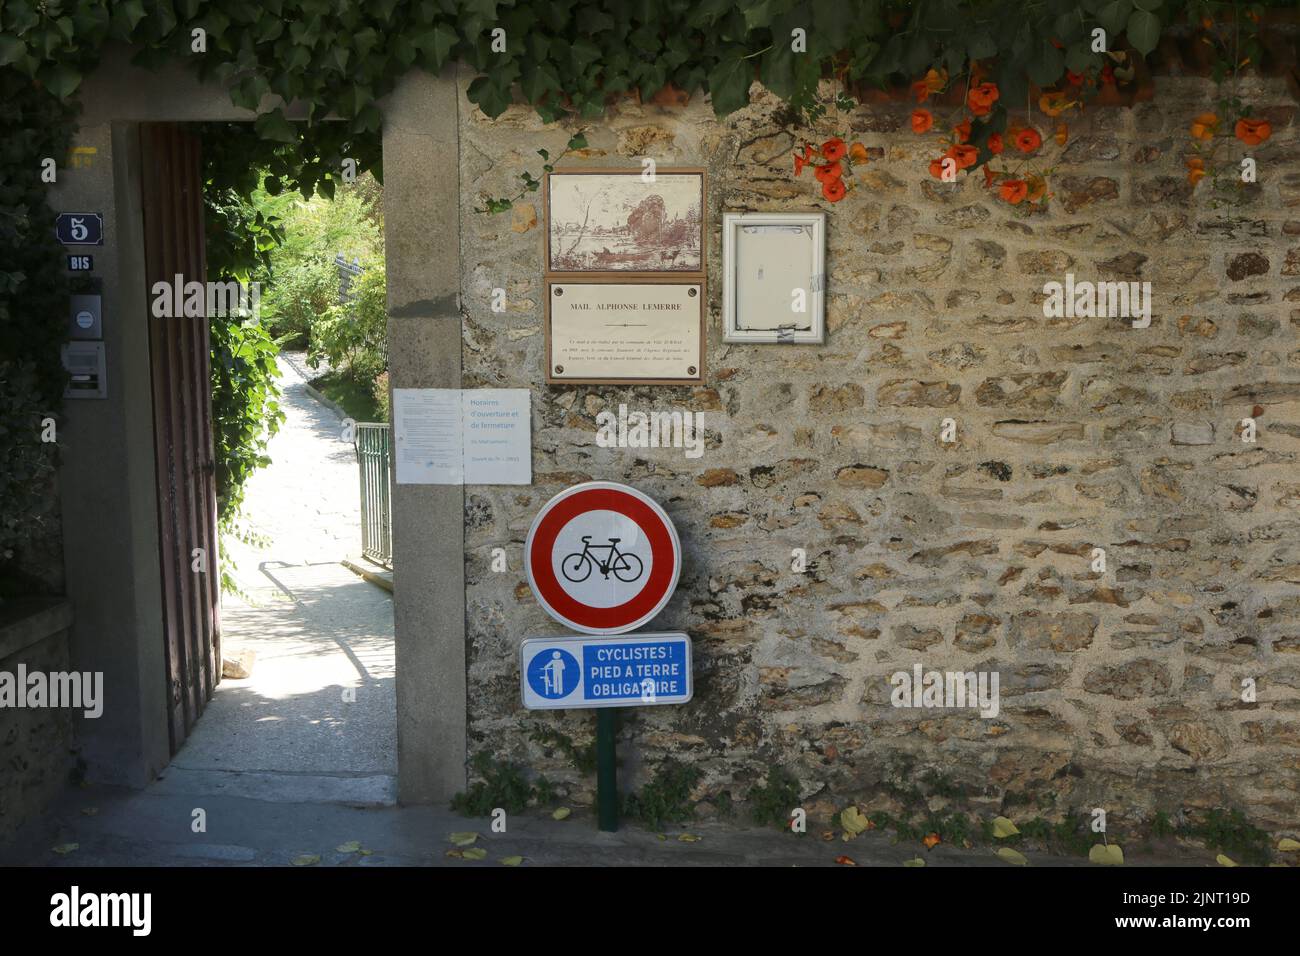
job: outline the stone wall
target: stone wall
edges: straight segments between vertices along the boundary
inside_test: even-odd
[[[74,762],[73,747],[72,713],[69,709],[0,707],[0,846],[13,837],[22,824],[36,816],[69,781]],[[60,673],[69,671],[68,632],[72,617],[70,605],[60,599],[28,599],[0,604],[0,671],[15,676],[21,663],[28,672]]]
[[[679,589],[655,627],[688,631],[695,640],[697,696],[688,706],[638,709],[623,731],[624,780],[636,787],[669,755],[700,767],[702,809],[745,796],[776,765],[794,772],[809,810],[826,814],[849,801],[898,810],[900,789],[919,788],[931,807],[987,811],[1029,804],[1050,818],[1095,805],[1132,824],[1184,808],[1237,807],[1265,829],[1296,824],[1300,793],[1300,193],[1293,102],[1280,85],[1250,91],[1274,123],[1274,139],[1256,150],[1260,180],[1237,204],[1213,205],[1206,180],[1194,197],[1183,167],[1189,121],[1215,98],[1207,81],[1161,79],[1155,102],[1073,115],[1068,145],[1044,147],[1054,199],[1046,213],[1020,213],[982,189],[982,175],[943,185],[926,173],[935,140],[910,133],[907,103],[859,108],[845,120],[874,156],[845,201],[829,206],[807,174],[795,181],[776,99],[755,86],[752,106],[720,123],[698,97],[682,109],[626,104],[589,129],[590,151],[564,165],[703,165],[709,170],[708,381],[700,388],[549,387],[543,384],[541,197],[495,217],[474,212],[482,197],[512,194],[524,169],[540,174],[537,148],[559,153],[572,130],[546,128],[523,106],[494,121],[462,102],[461,151],[465,387],[529,387],[533,392],[534,486],[466,488],[466,563],[470,750],[523,764],[567,785],[581,803],[594,786],[557,747],[534,739],[541,728],[586,744],[594,723],[588,713],[526,713],[519,704],[518,645],[523,636],[560,631],[533,600],[521,567],[522,543],[536,510],[563,487],[592,478],[629,482],[660,500],[676,524],[686,555]],[[720,211],[827,208],[827,342],[821,347],[723,345],[720,330]],[[703,410],[710,440],[701,459],[680,451],[597,448],[595,414],[624,402],[631,408]],[[921,662],[925,668],[998,671],[1001,713],[892,708],[888,675]],[[1134,330],[1127,319],[1044,319],[1043,284],[1076,278],[1150,280],[1155,303],[1151,328]],[[510,573],[490,572],[492,548],[506,547]],[[1253,413],[1259,440],[1243,444],[1237,425]],[[808,573],[791,572],[793,548],[806,549]],[[940,422],[957,421],[957,442],[940,442]],[[505,315],[489,309],[495,287],[509,296]],[[1091,571],[1093,547],[1106,549],[1107,572]],[[831,123],[796,135],[819,141],[835,131]],[[1257,701],[1242,701],[1242,679],[1255,679]]]

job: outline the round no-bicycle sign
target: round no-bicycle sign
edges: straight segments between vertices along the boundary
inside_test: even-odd
[[[612,635],[630,632],[651,620],[668,602],[680,577],[681,545],[671,520],[657,503],[637,489],[613,482],[589,482],[566,489],[548,502],[534,519],[525,544],[525,563],[530,587],[543,608],[560,623],[587,634]]]

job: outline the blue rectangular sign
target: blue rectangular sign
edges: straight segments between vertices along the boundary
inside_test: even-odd
[[[56,236],[59,242],[65,245],[103,245],[103,217],[101,213],[85,212],[83,213],[59,213],[56,219]]]
[[[685,633],[626,634],[614,637],[576,636],[525,639],[521,647],[521,687],[524,706],[529,709],[576,709],[621,706],[638,706],[685,703],[690,700],[693,692],[691,673],[691,643]]]

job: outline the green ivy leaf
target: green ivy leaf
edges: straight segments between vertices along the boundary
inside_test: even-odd
[[[578,13],[577,20],[579,30],[584,34],[591,35],[602,31],[614,29],[616,25],[614,18],[604,11],[594,7],[585,7]]]
[[[1154,50],[1159,40],[1160,32],[1160,20],[1154,14],[1145,10],[1140,9],[1134,11],[1129,18],[1125,32],[1130,43],[1144,56]]]
[[[114,24],[123,39],[128,39],[136,27],[146,14],[142,0],[125,0],[112,5],[112,13]]]
[[[433,46],[432,50],[436,65],[440,68],[446,61],[459,38],[455,30],[446,24],[438,24],[433,31]]]
[[[564,86],[550,63],[541,63],[523,73],[520,84],[524,96],[531,102],[535,102],[539,100],[549,92],[562,90]]]
[[[783,99],[788,100],[792,98],[795,89],[794,72],[794,62],[796,54],[791,51],[790,44],[777,42],[764,54],[760,62],[760,77],[764,86]]]
[[[1067,68],[1077,73],[1083,73],[1096,64],[1099,54],[1092,53],[1090,41],[1085,39],[1076,41],[1068,47],[1065,56],[1065,61]]]
[[[600,59],[601,51],[598,46],[584,37],[580,37],[571,44],[571,58],[576,72],[581,73],[590,65]]]
[[[1064,60],[1059,50],[1048,39],[1041,39],[1038,52],[1027,64],[1027,70],[1029,77],[1033,82],[1041,87],[1046,87],[1055,83],[1062,75],[1064,68]]]
[[[299,137],[294,127],[286,118],[282,110],[277,110],[258,116],[254,123],[256,130],[263,138],[286,143],[299,143]]]
[[[15,62],[26,54],[26,46],[22,40],[14,36],[0,35],[0,66],[5,66]]]
[[[82,79],[81,74],[68,65],[59,64],[47,69],[42,69],[39,74],[39,78],[49,92],[60,99],[67,99],[79,86]]]
[[[978,31],[969,37],[967,43],[967,55],[972,59],[978,60],[995,56],[998,51],[996,44],[986,31]]]
[[[1131,0],[1112,0],[1098,11],[1097,16],[1100,23],[1110,36],[1107,41],[1107,48],[1112,50],[1114,46],[1112,38],[1119,33],[1127,21],[1132,10]]]
[[[771,25],[774,15],[774,0],[758,0],[746,6],[743,12],[746,26],[751,31]]]
[[[933,59],[933,51],[930,43],[922,33],[916,32],[908,44],[903,59],[903,66],[910,75],[917,75],[927,68]]]
[[[842,0],[813,0],[812,5],[814,32],[816,36],[829,41],[828,53],[833,53],[841,44],[852,28],[855,13],[854,6]],[[786,42],[788,46],[789,31],[786,31]]]
[[[503,114],[510,104],[510,98],[507,91],[503,91],[488,76],[480,76],[471,82],[466,91],[467,97],[481,109],[488,116],[494,118]]]
[[[714,110],[718,116],[724,116],[748,105],[749,99],[748,93],[752,77],[751,62],[743,57],[743,48],[730,47],[725,49],[717,64],[709,75],[708,84]]]

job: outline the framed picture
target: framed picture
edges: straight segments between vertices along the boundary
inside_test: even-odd
[[[545,355],[547,384],[701,384],[704,376],[704,325],[706,310],[703,278],[640,277],[618,282],[584,277],[567,280],[551,278],[546,281]]]
[[[731,213],[723,213],[723,337],[726,342],[745,343],[823,344],[825,335],[824,302],[825,217],[823,212],[777,213]]]
[[[545,176],[544,199],[547,251],[546,270],[548,275],[565,274],[619,277],[629,274],[702,274],[705,270],[705,175],[702,168],[662,168],[646,179],[641,169],[557,169]]]

